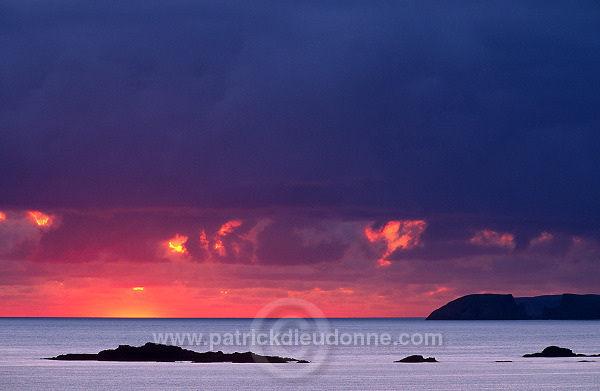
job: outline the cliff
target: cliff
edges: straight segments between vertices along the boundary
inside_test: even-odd
[[[582,320],[600,319],[600,295],[582,295],[570,294],[515,298],[509,294],[473,294],[458,298],[435,310],[428,316],[426,320],[509,320],[532,319],[549,319]]]
[[[427,318],[427,320],[504,320],[525,319],[526,317],[522,308],[518,307],[512,295],[490,294],[473,294],[458,298],[435,310]]]

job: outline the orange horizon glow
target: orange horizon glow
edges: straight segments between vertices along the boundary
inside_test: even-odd
[[[176,234],[174,238],[171,239],[168,243],[168,248],[169,246],[171,252],[174,253],[186,254],[187,252],[185,245],[189,237],[178,234]]]
[[[30,216],[35,223],[39,226],[49,226],[52,224],[53,216],[50,216],[43,213],[39,211],[28,211],[29,216]]]
[[[249,289],[234,292],[228,289],[214,290],[212,295],[204,293],[200,294],[195,289],[178,287],[162,287],[153,292],[131,288],[111,288],[104,286],[95,286],[93,293],[75,288],[68,288],[71,299],[66,304],[63,299],[65,292],[54,292],[26,305],[9,305],[0,309],[0,317],[79,317],[102,318],[253,318],[263,307],[276,300],[287,297],[302,298],[316,305],[328,318],[365,317],[424,317],[447,301],[424,294],[429,300],[400,302],[392,297],[378,296],[374,293],[360,292],[359,297],[354,290],[346,288],[323,290],[317,288],[304,291],[277,294],[263,293],[259,290]],[[379,303],[376,309],[368,303]],[[364,304],[357,307],[357,301]]]
[[[6,220],[6,216],[5,213],[4,213],[0,211],[0,221]]]

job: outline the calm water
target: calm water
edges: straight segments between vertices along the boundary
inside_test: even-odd
[[[153,341],[153,333],[221,333],[250,330],[252,320],[244,319],[81,319],[47,318],[38,319],[0,318],[0,390],[211,390],[228,391],[281,389],[286,390],[594,390],[600,390],[600,357],[587,359],[595,362],[578,362],[583,358],[520,358],[525,353],[536,352],[551,344],[570,348],[579,353],[600,353],[600,321],[425,321],[421,319],[330,319],[330,326],[342,333],[389,333],[394,340],[402,333],[440,333],[443,337],[443,346],[390,345],[386,346],[332,346],[315,372],[290,379],[280,377],[281,373],[300,371],[303,364],[276,364],[273,371],[261,364],[213,363],[209,364],[179,363],[147,363],[52,361],[39,359],[65,353],[94,353],[123,344],[138,345]],[[411,354],[419,354],[436,357],[440,363],[402,364],[392,362]],[[319,353],[319,347],[288,347],[285,352],[294,357]],[[258,350],[251,347],[237,346],[218,346],[225,352]],[[209,349],[204,346],[183,346],[201,352]],[[494,362],[508,359],[514,362]]]

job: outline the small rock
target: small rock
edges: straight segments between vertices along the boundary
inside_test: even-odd
[[[541,352],[523,355],[523,357],[573,357],[577,356],[571,349],[558,347],[559,346],[548,346]]]
[[[424,358],[422,355],[412,355],[404,358],[400,360],[394,362],[412,363],[431,362],[439,362],[433,357]]]

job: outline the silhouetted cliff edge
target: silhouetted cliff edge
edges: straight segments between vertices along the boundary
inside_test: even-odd
[[[509,294],[471,294],[454,300],[435,310],[428,316],[426,320],[507,320],[540,319],[585,320],[600,319],[600,295],[591,294],[583,295],[570,294],[515,298]]]

